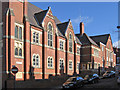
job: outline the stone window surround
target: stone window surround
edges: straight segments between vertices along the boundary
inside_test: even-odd
[[[39,54],[35,54],[35,52],[32,57],[32,64],[33,68],[40,68],[40,58]],[[38,55],[38,67],[36,64],[36,58]],[[33,61],[35,55],[35,65],[33,65]]]

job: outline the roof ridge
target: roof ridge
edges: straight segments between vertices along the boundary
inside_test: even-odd
[[[88,37],[97,37],[102,36],[109,35],[111,34],[104,34],[100,35],[90,36]]]
[[[91,39],[97,46],[98,46],[94,40],[89,37],[86,33],[84,33],[87,37],[87,38],[92,45]]]
[[[29,2],[27,3],[30,4],[42,10],[44,10],[40,8],[33,4]]]
[[[64,22],[62,22],[56,25],[58,25],[68,23],[70,22],[68,21]]]

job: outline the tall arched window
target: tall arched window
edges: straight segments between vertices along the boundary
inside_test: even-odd
[[[39,56],[37,54],[36,59],[36,67],[39,67]]]
[[[18,48],[16,46],[15,51],[15,55],[18,55]]]
[[[22,29],[23,28],[19,27],[19,39],[22,39]]]
[[[19,56],[22,56],[22,49],[20,47],[19,52]]]
[[[69,37],[69,51],[72,52],[72,34],[70,32]]]
[[[50,47],[54,46],[52,44],[53,39],[52,28],[53,28],[51,23],[49,24],[48,25],[48,46],[52,46]]]
[[[18,26],[15,26],[15,38],[18,38]]]
[[[36,57],[37,56],[33,55],[33,67],[35,67],[35,61]]]

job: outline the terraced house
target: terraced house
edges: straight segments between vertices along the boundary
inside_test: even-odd
[[[12,0],[9,0],[9,2],[3,2],[1,3],[1,7],[2,11],[0,15],[2,15],[0,19],[1,20],[0,27],[0,52],[1,70],[5,73],[2,73],[3,88],[4,86],[4,81],[11,77],[12,73],[11,74],[11,69],[14,65],[19,68],[18,69],[19,71],[16,75],[16,80],[27,80],[31,78],[31,77],[37,79],[48,79],[50,75],[54,75],[52,76],[66,74],[68,75],[79,74],[80,69],[81,70],[98,69],[98,67],[104,67],[108,68],[108,66],[110,66],[114,67],[116,64],[116,60],[115,55],[113,51],[112,43],[111,39],[110,34],[103,35],[97,36],[90,36],[90,37],[85,33],[84,32],[84,24],[80,22],[80,34],[74,34],[74,30],[70,19],[66,22],[61,22],[53,15],[50,7],[49,6],[47,10],[43,10],[37,7],[32,4],[27,2],[27,0],[14,0],[17,2],[12,2]]]

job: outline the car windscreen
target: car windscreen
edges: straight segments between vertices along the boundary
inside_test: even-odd
[[[81,77],[77,77],[77,80],[85,80]]]
[[[100,77],[96,74],[93,74],[93,77]]]

